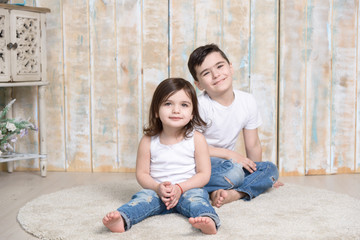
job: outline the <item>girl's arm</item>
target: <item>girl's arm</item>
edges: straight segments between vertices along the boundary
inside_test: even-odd
[[[196,173],[194,176],[187,180],[179,184],[184,192],[190,189],[195,188],[199,188],[204,186],[209,182],[211,174],[211,165],[209,152],[207,143],[204,136],[200,133],[196,131],[195,130],[194,136],[195,150],[195,155]]]
[[[159,184],[151,177],[150,172],[150,147],[151,137],[147,136],[143,136],[139,144],[137,153],[136,168],[136,177],[139,184],[145,189],[151,189],[157,192],[157,191]]]
[[[170,201],[170,197],[172,196],[172,187],[170,182],[166,182],[160,183],[156,182],[150,175],[150,157],[151,159],[150,151],[150,147],[151,137],[143,136],[139,144],[137,155],[136,168],[136,177],[139,184],[145,189],[150,189],[156,192],[160,197],[162,201],[166,204]]]

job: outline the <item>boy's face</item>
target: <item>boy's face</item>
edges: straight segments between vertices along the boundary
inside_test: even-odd
[[[195,67],[197,77],[198,81],[195,81],[195,85],[201,90],[205,90],[209,95],[210,97],[214,97],[231,89],[232,92],[232,79],[233,69],[232,65],[227,62],[221,55],[219,52],[213,52],[206,56],[203,62],[200,66]]]

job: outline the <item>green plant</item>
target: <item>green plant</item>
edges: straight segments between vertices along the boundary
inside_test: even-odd
[[[33,124],[28,120],[16,119],[12,119],[6,118],[6,115],[9,110],[16,99],[14,99],[9,103],[8,103],[4,109],[0,112],[0,155],[4,152],[14,151],[12,144],[13,144],[19,139],[17,138],[21,138],[26,135],[27,135],[29,129],[32,130],[37,131],[37,129],[34,124]]]

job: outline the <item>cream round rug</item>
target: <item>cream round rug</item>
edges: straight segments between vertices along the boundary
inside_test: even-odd
[[[23,229],[41,239],[69,239],[73,240],[108,239],[247,239],[360,239],[360,200],[345,195],[318,189],[288,184],[278,189],[273,189],[249,202],[241,201],[232,202],[216,210],[221,220],[221,227],[216,235],[204,235],[198,230],[191,227],[186,218],[178,214],[173,214],[151,217],[135,225],[128,231],[122,234],[109,232],[102,224],[102,218],[106,213],[115,209],[129,200],[133,194],[141,189],[134,179],[123,182],[105,185],[89,185],[71,188],[38,197],[21,208],[18,214],[18,220]]]

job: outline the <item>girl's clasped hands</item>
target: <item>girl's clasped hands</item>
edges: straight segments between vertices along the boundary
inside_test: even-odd
[[[159,184],[157,193],[162,201],[166,205],[167,209],[168,210],[176,206],[181,196],[181,192],[180,188],[176,185],[171,183],[171,182],[166,181]]]

